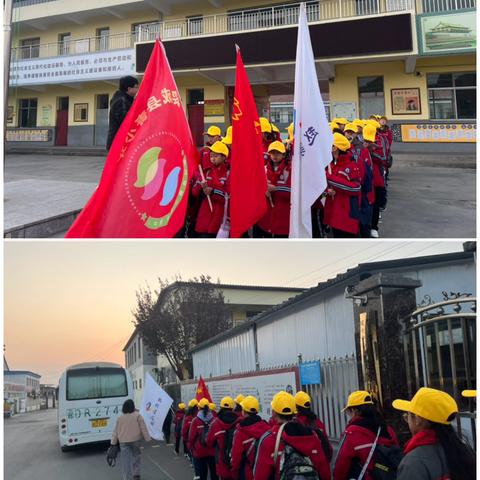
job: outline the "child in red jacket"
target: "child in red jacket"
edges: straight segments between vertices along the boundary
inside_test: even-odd
[[[210,471],[210,480],[218,480],[215,465],[215,448],[207,445],[207,440],[208,432],[214,419],[213,415],[209,408],[209,402],[206,398],[202,398],[198,404],[199,410],[197,415],[193,420],[190,426],[188,438],[193,459],[196,477],[200,480],[206,480]]]
[[[267,190],[266,194],[269,199],[267,212],[258,222],[254,230],[254,236],[257,238],[288,238],[289,230],[290,209],[291,187],[291,172],[290,165],[285,159],[286,149],[282,142],[276,141],[270,144],[268,151],[270,159],[266,166],[267,184]]]
[[[302,458],[302,472],[306,477],[308,472],[316,472],[321,480],[330,480],[330,467],[324,453],[319,439],[311,429],[293,420],[296,410],[294,397],[287,392],[277,393],[271,403],[273,412],[279,423],[263,436],[259,443],[254,469],[254,480],[268,480],[272,478],[279,478],[280,474],[288,470],[291,476],[295,471],[299,476],[298,468],[293,467],[291,460],[293,456]]]
[[[198,402],[196,399],[192,399],[187,406],[189,407],[183,419],[181,433],[184,447],[184,451],[187,458],[192,462],[193,462],[188,442],[188,438],[190,426],[193,420],[198,412]]]
[[[180,443],[181,437],[181,433],[183,421],[185,415],[185,411],[186,407],[184,403],[178,403],[178,409],[175,414],[174,420],[175,446],[175,451],[178,456],[179,454]],[[184,444],[184,453],[186,453],[185,448]]]
[[[205,238],[215,238],[221,226],[225,210],[225,204],[228,194],[229,188],[228,183],[229,169],[225,162],[229,154],[228,147],[223,143],[218,141],[210,147],[211,153],[211,167],[204,172],[205,176],[205,181],[197,181],[192,190],[192,195],[197,197],[203,194],[204,196],[201,203],[197,218],[195,229],[199,236]]]
[[[327,185],[324,219],[324,223],[330,226],[334,237],[357,237],[359,233],[361,187],[360,171],[350,152],[350,143],[344,135],[335,132],[332,149],[333,161],[328,168],[327,175]]]
[[[253,471],[256,454],[256,449],[260,439],[271,427],[258,414],[260,409],[258,400],[252,396],[246,396],[242,403],[243,417],[239,419],[233,440],[231,455],[231,470],[234,479],[253,480]]]
[[[211,151],[210,147],[216,142],[222,140],[221,129],[217,126],[213,125],[208,128],[208,130],[203,134],[207,136],[207,140],[205,145],[200,151],[200,163],[203,169],[207,169],[211,167],[211,163],[210,159]]]

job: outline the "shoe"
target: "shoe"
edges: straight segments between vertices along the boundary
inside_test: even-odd
[[[370,233],[372,239],[373,238],[379,238],[379,234],[377,230],[372,229]]]

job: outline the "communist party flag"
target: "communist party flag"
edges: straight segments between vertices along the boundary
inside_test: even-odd
[[[238,238],[257,222],[267,211],[267,202],[266,198],[267,184],[263,155],[261,129],[256,106],[239,48],[237,47],[235,90],[232,117],[232,149],[230,179],[231,198],[230,203],[231,237]]]
[[[206,398],[212,404],[212,400],[210,394],[203,378],[200,376],[196,391],[196,395],[195,397],[197,401],[199,401],[203,398]]]
[[[111,146],[100,182],[96,190],[66,235],[70,238],[118,237],[122,238],[173,237],[183,227],[188,199],[189,181],[197,163],[198,156],[181,102],[180,96],[162,45],[156,40],[140,89]]]

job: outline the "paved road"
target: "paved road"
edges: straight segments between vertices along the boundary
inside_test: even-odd
[[[380,228],[380,237],[385,238],[475,238],[476,176],[476,158],[471,155],[452,156],[437,154],[396,154],[389,189],[389,203]],[[64,212],[82,208],[99,182],[105,159],[100,157],[7,154],[5,161],[5,224],[10,226],[28,223],[28,217],[34,221]]]
[[[108,467],[105,458],[106,446],[84,447],[71,452],[62,453],[59,446],[58,441],[56,422],[56,410],[52,409],[15,416],[11,419],[6,419],[4,424],[5,464],[5,480],[121,480],[121,472],[118,466],[112,468]],[[193,476],[192,470],[183,457],[176,457],[172,448],[159,443],[147,446],[143,452],[142,480],[190,480]]]

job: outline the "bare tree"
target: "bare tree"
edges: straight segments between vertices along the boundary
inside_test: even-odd
[[[149,350],[155,355],[162,354],[166,357],[179,379],[183,380],[193,377],[193,368],[190,350],[200,343],[226,330],[231,327],[231,319],[225,304],[223,293],[209,276],[202,275],[185,281],[178,277],[172,282],[159,278],[159,290],[153,290],[148,286],[140,289],[136,292],[137,300],[136,308],[133,312],[135,325]]]

